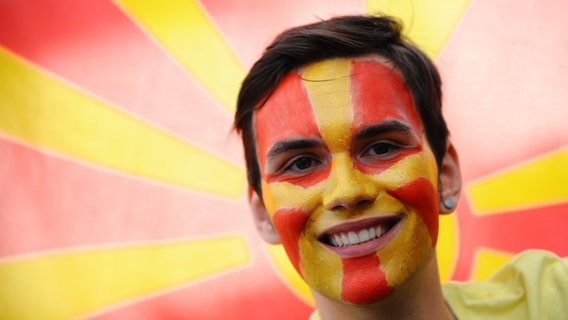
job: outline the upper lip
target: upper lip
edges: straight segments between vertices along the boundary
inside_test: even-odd
[[[326,236],[341,233],[346,233],[352,231],[358,232],[363,229],[375,227],[381,225],[387,224],[391,224],[402,219],[402,214],[390,214],[388,215],[383,215],[349,221],[344,222],[340,224],[327,228],[316,235],[316,239],[322,239]]]

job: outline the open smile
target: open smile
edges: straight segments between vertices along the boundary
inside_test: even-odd
[[[384,246],[399,230],[402,219],[400,215],[386,217],[372,218],[344,223],[325,230],[317,238],[324,246],[342,258],[361,256],[373,253]]]

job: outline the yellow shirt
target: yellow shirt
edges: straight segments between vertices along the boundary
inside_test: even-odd
[[[442,286],[444,296],[460,320],[475,319],[554,319],[568,319],[568,258],[561,259],[551,253],[540,251],[527,251],[520,254],[503,266],[487,280],[482,282],[456,283],[448,283]]]
[[[561,259],[550,253],[542,251],[527,251],[517,256],[502,267],[486,281],[462,283],[447,283],[442,286],[444,296],[459,320],[478,319],[498,319],[517,320],[522,319],[549,320],[568,319],[568,258]],[[316,310],[310,317],[310,320],[321,320]]]

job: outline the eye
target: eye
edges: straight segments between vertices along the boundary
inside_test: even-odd
[[[302,174],[307,173],[316,169],[323,163],[312,156],[301,155],[296,157],[295,157],[286,163],[283,170],[284,173],[293,174]]]
[[[390,142],[381,141],[372,144],[367,148],[365,150],[362,155],[364,157],[380,157],[384,158],[386,157],[390,157],[396,154],[401,147],[394,143]]]

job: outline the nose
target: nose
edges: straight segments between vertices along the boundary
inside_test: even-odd
[[[377,192],[376,188],[371,180],[371,177],[355,169],[349,155],[340,155],[333,159],[331,174],[328,181],[329,185],[323,197],[323,204],[326,209],[335,211],[344,210],[350,211],[368,204],[374,202],[377,197]]]

